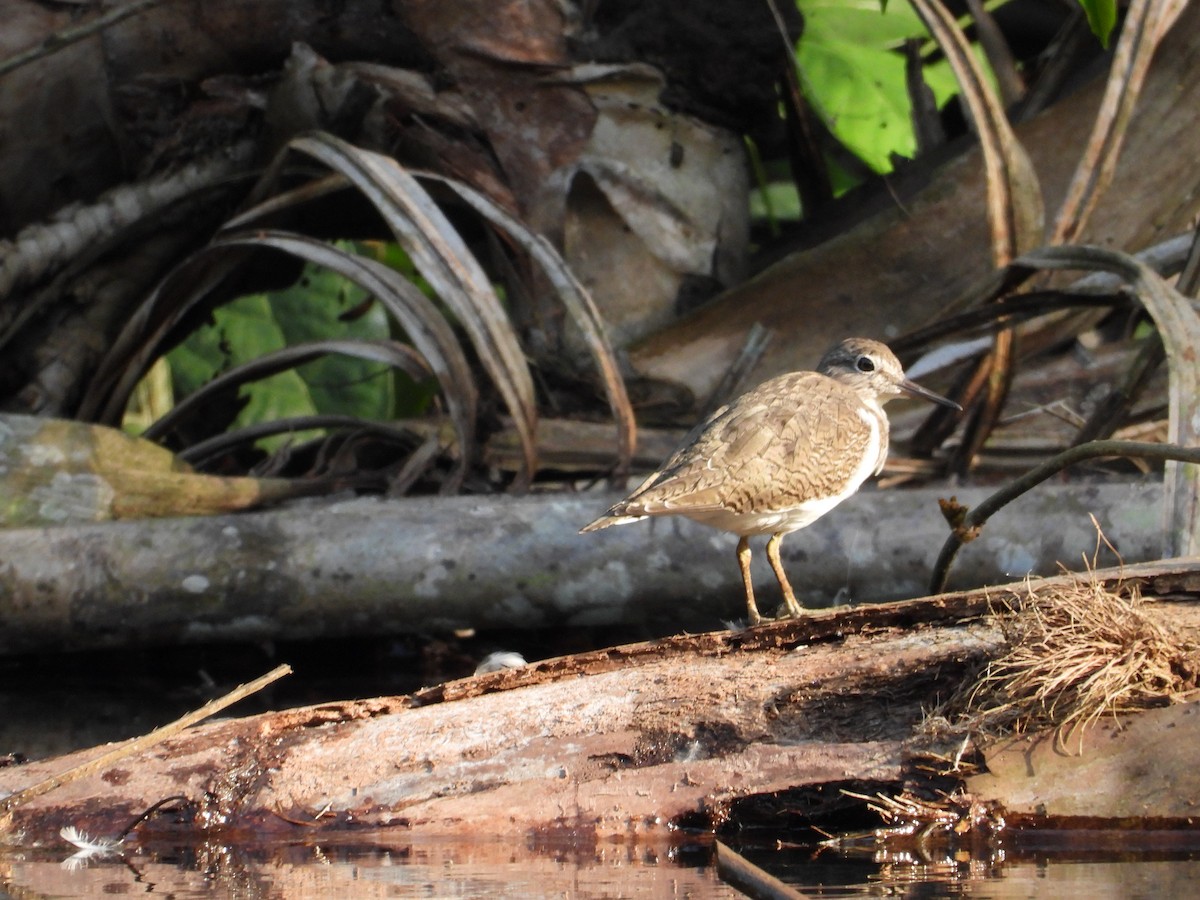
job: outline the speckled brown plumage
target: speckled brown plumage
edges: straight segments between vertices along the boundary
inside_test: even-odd
[[[871,447],[874,428],[856,411],[862,406],[857,394],[845,384],[816,372],[795,372],[771,379],[714,413],[670,459],[625,500],[613,507],[609,514],[639,516],[722,508],[739,515],[788,509],[806,501],[841,493]],[[886,428],[870,470],[877,471],[887,453]]]
[[[908,381],[892,351],[879,342],[852,337],[826,352],[816,371],[790,373],[773,378],[737,398],[696,427],[663,466],[627,497],[582,530],[588,532],[653,516],[678,515],[739,535],[738,554],[751,624],[760,621],[749,573],[749,535],[771,534],[766,550],[791,616],[803,613],[778,559],[781,536],[804,527],[855,492],[866,478],[880,471],[887,456],[889,427],[881,405],[901,391],[945,404],[956,405]]]

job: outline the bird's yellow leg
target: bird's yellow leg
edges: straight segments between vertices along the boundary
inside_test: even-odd
[[[742,536],[739,540],[737,547],[737,557],[743,580],[745,591],[749,622],[751,626],[761,624],[762,618],[757,607],[754,594],[750,568],[751,554],[749,542],[747,536]]]
[[[784,533],[775,533],[770,538],[766,547],[768,559],[780,585],[783,594],[783,598],[789,615],[794,618],[801,617],[806,611],[797,601],[789,581],[783,568],[779,553],[779,547]]]

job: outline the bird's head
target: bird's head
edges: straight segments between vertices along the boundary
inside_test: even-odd
[[[902,393],[960,410],[959,404],[921,386],[907,378],[899,361],[892,351],[881,342],[864,338],[848,338],[826,352],[818,365],[818,371],[851,387],[861,395],[877,397],[880,403],[886,402],[891,396]]]

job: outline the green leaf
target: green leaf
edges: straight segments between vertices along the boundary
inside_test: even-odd
[[[367,293],[336,273],[309,264],[295,285],[277,292],[244,296],[214,310],[213,324],[198,329],[168,355],[177,396],[184,397],[222,371],[283,347],[328,338],[389,338],[389,318],[378,304],[366,303]],[[321,414],[343,414],[369,419],[388,419],[396,415],[398,405],[404,415],[414,415],[425,409],[437,386],[420,385],[385,364],[341,355],[329,355],[243,387],[240,395],[248,401],[234,422],[234,428],[271,420]],[[262,442],[270,449],[289,438],[277,437]],[[403,404],[397,401],[397,387],[404,397]]]
[[[332,337],[374,339],[387,337],[389,329],[386,313],[377,302],[364,306],[367,293],[338,274],[307,266],[299,282],[293,287],[270,295],[271,308],[286,343],[290,345]],[[328,356],[302,366],[296,370],[306,385],[315,411],[319,413],[341,413],[371,419],[385,419],[392,417],[395,404],[391,366],[340,356]]]
[[[233,365],[285,346],[286,341],[265,293],[241,297],[213,311],[213,324],[198,329],[168,355],[174,379],[176,396],[185,396],[219,372]],[[287,371],[248,386],[242,395],[248,401],[234,422],[239,426],[273,419],[315,413],[316,409],[307,386],[296,371]]]
[[[1117,17],[1117,0],[1078,0],[1085,13],[1090,27],[1105,48],[1108,47],[1111,34],[1115,26]]]
[[[791,221],[798,221],[802,215],[800,201],[794,182],[780,180],[763,184],[761,188],[750,195],[750,207],[752,216],[759,219],[769,219]]]
[[[881,13],[877,0],[796,0],[806,25],[796,53],[797,64],[806,94],[838,139],[878,173],[891,170],[893,153],[911,158],[916,148],[911,122],[911,106],[905,86],[905,61],[897,48],[908,38],[928,35],[920,19],[908,4],[891,4]],[[926,67],[925,76],[939,104],[944,102],[958,90],[947,65]]]

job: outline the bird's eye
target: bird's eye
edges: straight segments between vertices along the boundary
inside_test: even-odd
[[[858,358],[856,362],[856,368],[861,372],[870,372],[874,371],[876,367],[874,362],[869,356],[863,355]]]

